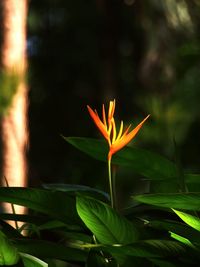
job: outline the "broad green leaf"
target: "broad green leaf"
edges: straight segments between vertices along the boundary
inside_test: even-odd
[[[16,264],[19,260],[19,254],[17,249],[1,231],[0,232],[0,266],[8,265],[12,265]]]
[[[182,243],[191,247],[195,248],[195,246],[191,243],[189,239],[183,237],[175,233],[171,232],[169,232],[172,238]]]
[[[200,219],[197,217],[190,214],[188,214],[184,212],[173,209],[172,209],[184,222],[190,226],[198,231],[200,231]]]
[[[15,239],[15,245],[21,253],[27,253],[39,258],[45,258],[56,259],[74,262],[85,262],[87,255],[85,251],[74,248],[69,247],[51,242],[42,240],[34,240],[28,239],[30,240],[24,239]]]
[[[93,188],[89,187],[89,186],[73,184],[44,184],[43,187],[47,189],[56,190],[66,192],[79,192],[84,193],[89,196],[97,198],[97,197],[103,200],[109,200],[110,198],[109,194],[100,190]]]
[[[133,198],[137,201],[148,204],[166,208],[182,209],[196,211],[200,211],[200,204],[199,206],[200,200],[200,193],[172,193],[162,194],[156,193],[158,194],[149,194],[133,196]]]
[[[22,259],[23,263],[25,267],[48,267],[48,264],[41,260],[31,255],[24,253],[20,253],[20,255]]]
[[[122,244],[126,244],[135,242],[138,238],[139,233],[136,227],[130,222],[115,211],[108,205],[104,203],[88,197],[84,197],[78,196],[77,199],[77,210],[80,217],[93,234],[94,234],[98,241],[104,244],[115,244],[119,243]]]
[[[183,237],[189,240],[194,243],[200,243],[200,233],[195,230],[186,224],[175,221],[169,220],[152,220],[149,222],[149,226],[154,228],[157,229],[166,230],[173,233]]]
[[[149,178],[150,177],[156,179],[168,179],[173,178],[177,176],[176,166],[172,162],[165,158],[155,153],[150,152],[146,150],[139,149],[137,148],[125,147],[114,155],[112,161],[115,164],[131,167],[135,172]],[[83,152],[94,158],[102,161],[106,161],[108,152],[108,146],[105,141],[88,138],[72,137],[63,137],[66,141]]]
[[[79,223],[80,221],[77,214],[75,206],[75,199],[67,193],[63,192],[49,190],[32,188],[12,187],[0,187],[0,201],[5,202],[21,205],[42,213],[47,214],[64,222],[71,224],[75,223]]]

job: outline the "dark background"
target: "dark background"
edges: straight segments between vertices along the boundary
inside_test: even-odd
[[[79,183],[98,187],[107,191],[107,180],[106,165],[91,159],[66,143],[61,136],[76,136],[101,138],[89,116],[86,108],[87,104],[100,111],[102,104],[116,98],[116,118],[135,125],[150,112],[151,117],[131,145],[157,152],[173,160],[174,156],[174,138],[179,149],[181,161],[184,168],[199,172],[199,155],[200,141],[199,137],[200,121],[199,108],[200,92],[199,88],[200,80],[200,2],[193,0],[184,1],[166,0],[126,0],[122,1],[114,0],[73,1],[59,0],[33,0],[29,3],[28,26],[29,93],[29,119],[30,135],[29,164],[30,185],[52,182]],[[123,177],[122,190],[129,190],[129,185],[132,181],[133,173],[122,169],[117,176]]]

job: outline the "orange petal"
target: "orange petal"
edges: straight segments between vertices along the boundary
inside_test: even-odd
[[[119,140],[112,144],[110,148],[110,152],[111,156],[119,150],[123,148],[125,146],[133,139],[140,129],[144,123],[149,117],[151,115],[149,115],[129,133],[128,134],[126,130],[126,135],[123,134],[123,135]]]
[[[89,113],[95,124],[98,128],[104,137],[108,140],[109,140],[108,131],[107,133],[107,128],[100,119],[96,110],[95,111],[95,112],[91,109],[89,105],[87,105],[87,106]]]
[[[102,108],[102,113],[103,119],[103,123],[106,127],[107,128],[106,116],[105,111],[105,107],[103,103]]]
[[[114,116],[115,108],[115,100],[114,98],[113,103],[112,113],[111,116],[113,117]]]
[[[130,128],[131,128],[131,123],[126,129],[120,139],[122,139],[127,135]]]

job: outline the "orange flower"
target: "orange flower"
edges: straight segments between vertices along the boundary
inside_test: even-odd
[[[111,100],[109,104],[108,115],[106,119],[106,114],[104,105],[103,103],[102,110],[102,117],[103,119],[101,120],[96,110],[93,111],[90,107],[91,106],[87,106],[89,113],[97,127],[107,141],[109,145],[109,149],[108,160],[111,160],[113,154],[114,154],[128,144],[135,136],[142,126],[144,122],[148,119],[149,115],[140,123],[132,130],[130,131],[129,132],[131,125],[128,126],[124,132],[123,131],[123,121],[121,121],[121,122],[118,134],[117,133],[115,121],[114,117],[115,107],[115,100],[112,101]]]

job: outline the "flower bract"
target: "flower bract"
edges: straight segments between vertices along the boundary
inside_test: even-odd
[[[107,116],[106,115],[105,107],[103,103],[102,108],[102,118],[101,120],[96,110],[94,110],[89,106],[87,106],[89,113],[95,124],[109,144],[109,147],[108,160],[111,160],[113,154],[114,154],[118,151],[124,147],[133,139],[140,129],[144,123],[149,117],[150,115],[146,116],[134,129],[130,130],[131,126],[130,124],[124,131],[124,126],[123,121],[121,121],[118,133],[117,131],[114,117],[115,107],[115,100],[111,101],[110,100]]]

